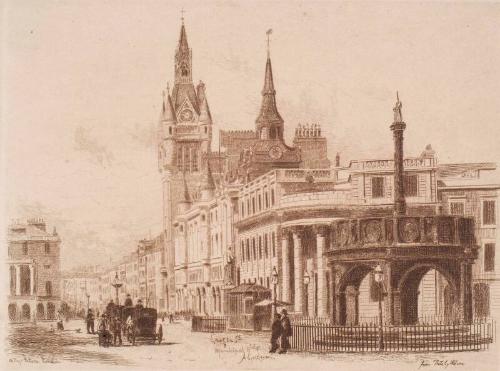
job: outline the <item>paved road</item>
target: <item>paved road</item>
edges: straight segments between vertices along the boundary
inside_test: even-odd
[[[264,370],[283,369],[344,369],[348,366],[352,369],[365,371],[369,369],[388,371],[401,369],[401,362],[411,369],[420,370],[466,370],[479,369],[483,371],[496,369],[497,359],[494,351],[445,354],[392,354],[388,355],[368,354],[337,354],[329,355],[307,354],[291,354],[281,355],[268,353],[268,336],[248,333],[229,333],[221,334],[191,333],[188,322],[178,322],[174,324],[164,324],[164,340],[161,345],[141,344],[134,346],[127,344],[120,347],[103,348],[98,346],[96,336],[86,334],[83,321],[71,321],[65,324],[65,331],[52,331],[48,322],[35,325],[11,325],[9,329],[8,356],[8,369],[30,366],[37,369],[42,366],[67,370],[78,363],[78,369],[97,369],[108,370],[115,366],[124,366],[139,369],[256,369]],[[436,363],[442,361],[442,366]]]

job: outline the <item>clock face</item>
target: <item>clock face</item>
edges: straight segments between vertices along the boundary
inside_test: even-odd
[[[193,115],[192,111],[188,109],[185,109],[181,111],[180,116],[180,120],[183,121],[181,122],[192,121]]]
[[[278,159],[281,158],[282,154],[282,152],[281,148],[277,146],[274,146],[270,148],[269,152],[269,156],[274,159]]]

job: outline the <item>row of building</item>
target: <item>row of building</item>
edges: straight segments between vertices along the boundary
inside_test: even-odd
[[[192,77],[192,52],[188,44],[186,30],[182,23],[174,64],[175,79],[172,91],[165,91],[158,127],[158,162],[163,188],[163,222],[161,235],[155,239],[141,242],[137,251],[122,262],[94,275],[93,305],[100,306],[114,297],[112,282],[116,274],[123,285],[120,289],[120,301],[128,293],[165,312],[184,311],[209,315],[232,313],[228,299],[232,293],[243,293],[243,300],[254,291],[267,292],[288,305],[292,312],[313,317],[333,317],[342,300],[352,301],[357,312],[347,322],[357,322],[376,313],[376,295],[373,289],[373,274],[361,270],[355,284],[338,293],[335,288],[343,287],[328,255],[338,245],[350,251],[359,248],[361,241],[382,245],[388,227],[380,224],[379,218],[392,216],[396,191],[401,188],[408,207],[405,212],[408,218],[399,232],[408,243],[420,241],[422,232],[427,231],[426,218],[444,216],[473,217],[477,254],[471,258],[473,310],[477,317],[489,316],[500,306],[499,258],[495,251],[498,244],[498,197],[500,188],[494,163],[440,163],[430,144],[418,155],[403,157],[404,176],[400,187],[395,180],[395,159],[389,159],[392,150],[388,148],[388,158],[357,160],[341,163],[338,153],[333,164],[328,158],[327,142],[318,124],[300,125],[296,128],[292,146],[284,142],[285,124],[278,110],[269,49],[265,67],[261,106],[253,130],[220,131],[220,150],[211,152],[213,123],[205,85],[201,81],[195,88]],[[453,284],[444,268],[423,258],[417,281],[418,316],[445,316],[454,300]],[[63,300],[77,304],[82,280],[68,272],[63,281]],[[404,129],[401,101],[397,98],[392,125]],[[362,222],[342,226],[341,220],[347,218],[364,218]],[[356,260],[363,261],[363,252],[361,248]],[[339,301],[337,295],[348,295]]]

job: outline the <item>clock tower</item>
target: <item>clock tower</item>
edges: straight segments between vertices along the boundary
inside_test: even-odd
[[[163,201],[163,226],[165,238],[165,250],[168,262],[166,278],[169,293],[175,293],[174,274],[174,263],[175,259],[172,238],[173,222],[179,210],[178,203],[183,201],[177,195],[184,193],[184,182],[188,183],[192,192],[190,196],[194,201],[202,190],[204,177],[211,148],[212,132],[212,119],[208,103],[205,85],[202,81],[195,87],[192,76],[192,51],[189,47],[184,19],[182,22],[179,39],[174,58],[174,85],[171,90],[167,87],[163,100],[158,129],[158,152],[159,170],[162,179]],[[171,304],[175,303],[175,297],[165,301]],[[169,310],[175,310],[172,306]]]

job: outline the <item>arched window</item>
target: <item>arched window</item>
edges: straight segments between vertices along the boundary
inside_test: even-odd
[[[50,253],[50,245],[47,241],[45,244],[45,253],[48,253],[46,254]]]

